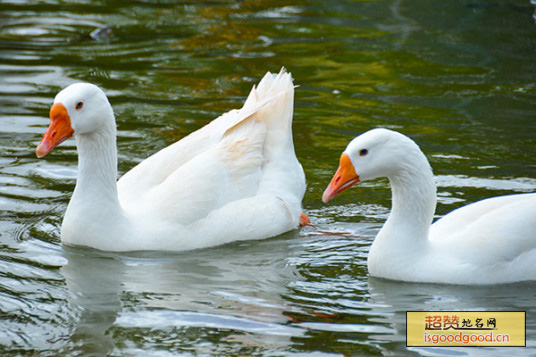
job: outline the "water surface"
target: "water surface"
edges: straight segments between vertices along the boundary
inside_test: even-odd
[[[446,1],[402,0],[349,1],[75,1],[2,1],[0,12],[0,248],[0,351],[4,354],[69,355],[315,355],[478,355],[503,354],[505,350],[464,348],[407,348],[405,344],[405,310],[521,310],[527,312],[527,348],[507,349],[510,353],[536,354],[536,284],[530,283],[477,287],[401,283],[369,278],[365,261],[369,246],[389,212],[390,194],[387,180],[367,182],[323,205],[320,198],[349,139],[378,125],[399,130],[415,139],[429,158],[438,180],[438,217],[461,205],[494,195],[536,191],[536,85],[536,27],[530,2],[507,0]],[[314,224],[329,234],[308,229],[261,241],[237,243],[188,253],[150,253],[115,254],[63,247],[58,239],[61,221],[75,183],[77,158],[73,139],[64,143],[40,161],[33,152],[48,124],[48,110],[57,91],[79,79],[97,84],[106,91],[117,115],[119,169],[122,174],[142,159],[204,125],[222,113],[240,106],[250,89],[268,71],[277,72],[283,65],[293,74],[297,85],[293,135],[297,152],[309,182],[303,206]],[[89,34],[107,25],[112,33],[94,40]]]

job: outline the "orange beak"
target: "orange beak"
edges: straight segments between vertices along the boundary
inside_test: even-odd
[[[73,135],[74,131],[72,128],[70,118],[64,105],[60,103],[55,103],[50,110],[50,116],[51,122],[36,150],[37,157],[41,158],[44,156],[54,148]]]
[[[359,175],[356,174],[354,167],[348,155],[343,153],[340,159],[340,164],[337,170],[328,186],[324,192],[322,198],[323,202],[325,203],[341,192],[353,186],[359,182]]]

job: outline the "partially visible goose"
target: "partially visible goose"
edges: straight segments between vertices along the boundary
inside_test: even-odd
[[[93,84],[79,83],[68,86],[56,96],[50,112],[51,123],[36,151],[39,158],[72,135],[76,138],[79,160],[76,186],[63,220],[60,239],[65,243],[112,251],[153,250],[186,250],[219,245],[233,241],[268,238],[298,228],[301,219],[306,221],[306,216],[302,214],[301,202],[305,191],[305,178],[303,170],[295,155],[292,136],[292,123],[294,88],[291,75],[282,70],[278,75],[267,73],[258,86],[253,88],[242,109],[228,112],[197,131],[146,159],[128,172],[117,182],[116,124],[112,108],[102,90]]]
[[[392,210],[386,222],[375,238],[368,255],[368,269],[371,276],[404,281],[461,284],[484,284],[505,283],[536,279],[536,193],[517,194],[486,199],[457,209],[431,225],[436,205],[436,188],[432,171],[425,156],[414,141],[400,133],[385,129],[374,129],[359,136],[350,142],[340,159],[340,166],[323,195],[323,201],[327,202],[336,195],[359,182],[380,177],[388,177],[392,190]]]

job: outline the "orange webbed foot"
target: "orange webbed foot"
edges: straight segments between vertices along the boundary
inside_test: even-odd
[[[311,223],[309,218],[308,217],[305,213],[301,213],[300,218],[299,224],[301,228],[302,227],[303,227],[310,224]]]

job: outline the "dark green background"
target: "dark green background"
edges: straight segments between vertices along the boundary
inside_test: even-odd
[[[496,195],[536,190],[536,85],[536,26],[530,1],[457,0],[313,1],[49,1],[0,1],[0,352],[11,354],[68,355],[159,355],[187,354],[272,355],[354,355],[447,354],[453,351],[405,348],[405,310],[527,310],[527,348],[518,352],[534,354],[536,285],[529,283],[495,287],[461,287],[400,283],[368,278],[366,267],[367,250],[390,209],[390,194],[387,180],[363,183],[324,206],[320,198],[338,163],[338,157],[351,138],[378,125],[401,131],[417,141],[432,163],[439,187],[438,216],[469,202]],[[283,66],[293,74],[296,86],[294,122],[294,137],[297,154],[304,167],[308,184],[303,206],[314,224],[328,233],[306,230],[259,242],[246,242],[188,253],[105,254],[81,249],[64,249],[58,240],[61,220],[75,182],[77,158],[73,140],[67,141],[45,158],[37,161],[34,150],[48,123],[48,110],[58,90],[77,80],[93,82],[106,90],[117,116],[120,173],[125,172],[143,158],[194,131],[222,113],[241,106],[251,87],[268,71],[276,72]],[[87,34],[105,24],[113,28],[110,37],[96,41]],[[479,350],[457,349],[462,354]]]

